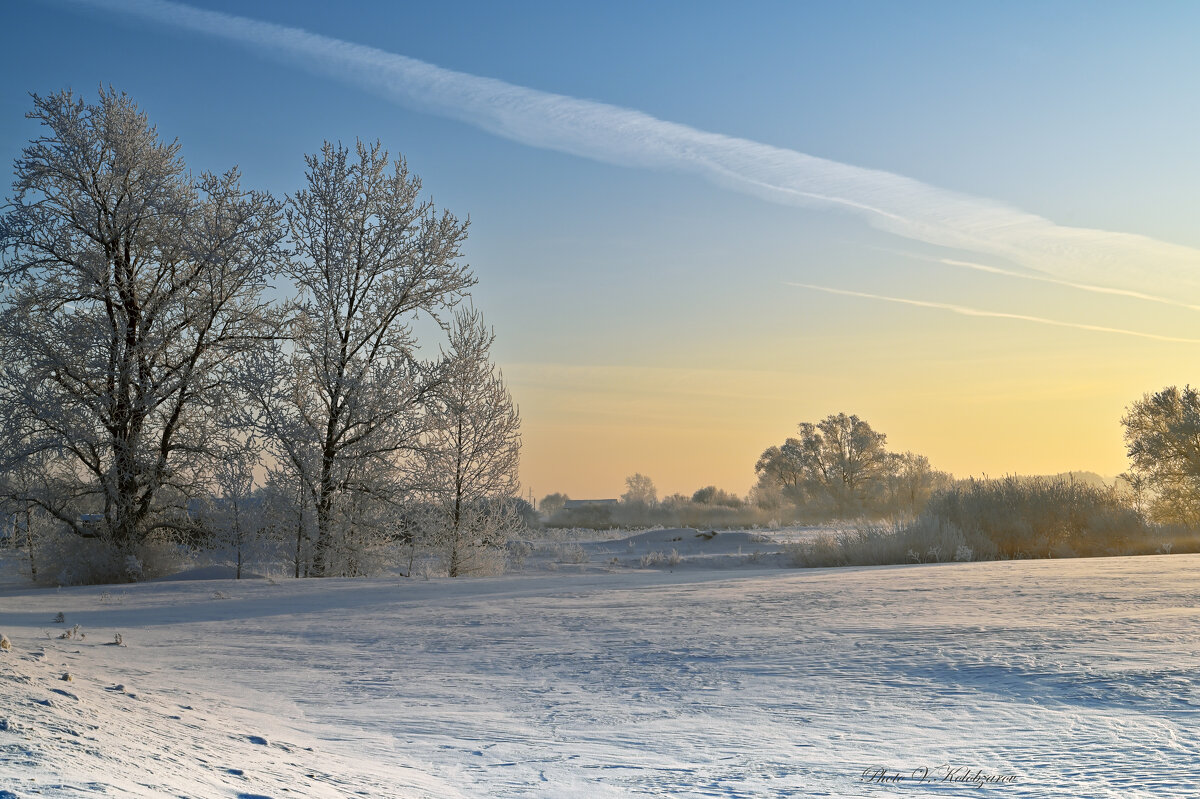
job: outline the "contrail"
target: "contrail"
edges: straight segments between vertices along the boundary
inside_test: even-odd
[[[1062,286],[1083,291],[1134,299],[1172,306],[1194,311],[1200,311],[1200,306],[1165,297],[1142,292],[1063,280],[1038,273],[1031,274],[980,263],[951,258],[932,256],[901,249],[880,247],[871,248],[908,258],[967,269],[1001,276]]]
[[[983,310],[951,304],[894,297],[788,281],[787,285],[837,295],[883,301],[911,306],[949,311],[963,316],[996,318],[1031,322],[1045,325],[1097,332],[1116,334],[1173,343],[1200,344],[1200,339],[1175,337],[1118,328],[1063,321],[1027,315]]]
[[[276,24],[160,0],[74,0],[79,3],[128,14],[238,43],[257,53],[362,87],[411,108],[463,121],[513,141],[619,165],[676,170],[698,174],[715,183],[779,203],[843,210],[898,236],[935,245],[994,256],[1064,280],[1136,290],[1151,284],[1160,293],[1200,297],[1200,251],[1134,234],[1062,226],[995,201],[960,194],[888,172],[849,165],[753,141],[703,131],[626,108],[545,92],[447,69],[401,55]]]
[[[933,259],[944,264],[988,273],[1063,286],[1088,292],[1124,297],[1173,306],[1200,312],[1200,306],[1168,298],[1136,291],[1068,281],[1039,274],[1027,274],[988,265],[948,258]]]

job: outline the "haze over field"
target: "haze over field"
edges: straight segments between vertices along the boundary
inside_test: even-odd
[[[326,139],[376,138],[407,157],[440,204],[473,221],[466,254],[482,281],[474,294],[498,331],[496,355],[523,413],[522,481],[538,495],[616,496],[627,473],[651,473],[664,494],[715,484],[742,494],[759,453],[803,422],[844,410],[868,418],[897,451],[916,450],[955,475],[1123,470],[1121,411],[1145,392],[1188,382],[1197,349],[1197,285],[1195,110],[1176,98],[1196,93],[1198,57],[1186,36],[1193,8],[1118,9],[1071,3],[966,9],[949,3],[915,11],[880,3],[762,6],[748,15],[717,4],[418,8],[368,3],[335,11],[321,3],[184,5],[154,0],[75,0],[27,4],[9,11],[3,36],[4,117],[0,122],[0,156],[10,161],[32,134],[26,93],[111,84],[137,98],[166,135],[179,137],[195,170],[241,164],[247,184],[283,193],[295,189],[301,156]]]

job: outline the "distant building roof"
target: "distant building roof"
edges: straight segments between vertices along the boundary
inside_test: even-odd
[[[583,499],[581,500],[565,500],[563,507],[565,509],[572,509],[595,506],[615,506],[619,504],[619,499]]]

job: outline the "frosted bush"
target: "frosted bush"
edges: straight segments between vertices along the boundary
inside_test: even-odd
[[[835,536],[825,535],[788,545],[784,548],[795,566],[816,567],[940,562],[945,554],[954,553],[954,560],[989,560],[998,556],[997,546],[980,533],[966,535],[958,527],[924,516],[906,525],[893,527],[869,526],[840,530]]]
[[[643,568],[660,565],[667,561],[667,557],[662,551],[657,552],[652,552],[643,554],[640,559],[640,564]]]
[[[558,551],[558,556],[559,562],[564,563],[581,564],[588,562],[588,557],[586,552],[581,545],[577,543],[559,544]]]
[[[478,548],[471,553],[470,576],[496,576],[505,573],[509,564],[508,549],[500,547]]]
[[[513,541],[508,543],[507,550],[508,564],[511,571],[518,571],[522,570],[528,557],[533,553],[534,549],[532,545],[524,541]]]
[[[39,545],[39,580],[61,586],[114,584],[154,578],[176,572],[188,564],[187,550],[178,544],[164,541],[147,542],[134,554],[123,554],[100,538],[88,539],[82,538],[67,530],[57,530],[44,535]]]
[[[87,635],[81,631],[80,625],[76,624],[71,628],[66,630],[58,636],[59,639],[72,640],[83,640]]]

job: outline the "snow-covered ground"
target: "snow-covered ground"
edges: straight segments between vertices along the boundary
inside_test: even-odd
[[[602,540],[581,544],[583,561],[567,541],[539,547],[524,574],[473,580],[202,580],[46,590],[12,587],[0,590],[0,629],[13,648],[0,654],[0,796],[231,797],[665,797],[878,796],[1083,797],[1196,796],[1200,769],[1200,556],[973,563],[829,570],[770,569],[770,548],[758,540],[717,537],[704,542]],[[675,549],[680,558],[642,568],[641,555]],[[87,637],[59,639],[76,624]]]

